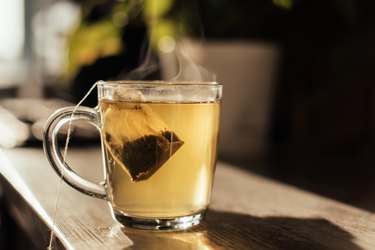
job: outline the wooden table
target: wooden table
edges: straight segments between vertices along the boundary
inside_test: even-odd
[[[60,196],[57,201],[57,191],[61,181],[50,167],[40,148],[19,148],[0,151],[0,164],[1,182],[9,209],[23,229],[27,231],[42,248],[48,247],[49,231],[52,227],[56,237],[54,244],[55,248],[80,249],[221,249],[375,249],[375,214],[371,213],[258,176],[224,163],[218,163],[212,200],[207,216],[202,224],[189,230],[180,232],[153,232],[122,228],[112,219],[106,202],[83,195],[62,182]],[[93,181],[101,180],[101,162],[99,148],[75,148],[69,151],[68,162],[73,166],[80,166],[76,171]]]

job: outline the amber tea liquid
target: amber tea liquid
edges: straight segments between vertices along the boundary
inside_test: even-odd
[[[109,200],[114,209],[115,217],[128,216],[154,218],[167,218],[197,214],[205,210],[209,202],[214,171],[216,160],[220,106],[219,102],[201,103],[154,103],[150,102],[140,103],[118,101],[100,100],[100,104],[102,124],[102,137],[107,165],[107,174],[106,178]],[[144,110],[152,113],[153,119],[149,120],[159,124],[154,126],[150,124],[152,128],[160,128],[168,133],[171,147],[175,147],[170,156],[166,158],[159,168],[152,166],[153,173],[143,179],[138,180],[133,178],[124,164],[125,155],[132,157],[134,151],[127,150],[124,141],[128,140],[133,141],[133,145],[145,147],[150,144],[138,144],[137,139],[143,133],[148,133]],[[151,144],[151,149],[145,148],[144,159],[148,157],[155,144]],[[169,132],[173,132],[172,137],[179,137],[174,144]],[[139,141],[144,141],[154,137],[147,136]],[[139,165],[143,164],[141,158]]]

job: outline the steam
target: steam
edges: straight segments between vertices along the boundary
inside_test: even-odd
[[[138,62],[141,62],[138,67],[119,76],[118,79],[127,80],[157,80],[187,82],[209,82],[216,81],[216,75],[209,70],[201,66],[207,58],[204,55],[204,45],[203,40],[204,34],[199,5],[196,1],[190,2],[181,2],[177,3],[152,0],[153,1],[141,1],[142,9],[139,5],[139,10],[143,10],[143,17],[147,27],[144,32],[148,33],[136,38],[144,39],[141,48],[141,53]],[[129,46],[128,49],[137,48],[139,51],[139,43],[133,41],[132,37],[127,37],[133,46]],[[195,34],[201,38],[188,39],[186,33]],[[128,35],[134,33],[124,33]]]
[[[207,82],[216,81],[216,75],[212,72],[197,63],[198,60],[202,60],[203,53],[203,49],[199,43],[195,43],[190,40],[184,40],[179,43],[175,50],[176,56],[177,61],[179,66],[179,70],[175,77],[171,81],[182,81],[203,82]]]
[[[136,68],[126,73],[122,76],[120,76],[120,79],[127,80],[142,80],[146,79],[150,76],[157,73],[159,69],[159,66],[154,57],[150,43],[146,42],[144,42],[140,57],[141,59],[144,58],[143,62]]]
[[[158,60],[155,59],[155,55],[151,46],[151,43],[143,43],[148,45],[143,49],[145,56],[142,56],[144,59],[140,66],[129,72],[121,76],[120,79],[127,80],[160,80],[177,82],[209,82],[216,81],[216,75],[212,72],[199,64],[198,61],[202,61],[204,56],[202,43],[187,39],[176,41],[173,37],[167,36],[160,39],[157,44],[157,56]]]

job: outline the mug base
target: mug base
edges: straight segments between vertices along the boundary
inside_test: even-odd
[[[158,230],[162,231],[171,230],[183,230],[199,224],[203,218],[204,213],[200,213],[184,216],[169,218],[152,218],[136,217],[127,215],[120,213],[114,212],[114,218],[125,227],[129,227],[133,228],[149,230]]]

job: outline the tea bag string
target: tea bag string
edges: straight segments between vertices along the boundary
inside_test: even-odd
[[[80,105],[84,102],[91,93],[97,86],[100,81],[98,81],[91,87],[85,95],[77,104],[74,108],[71,115],[68,125],[68,129],[64,147],[63,154],[63,163],[65,166],[68,148],[71,137],[71,134],[72,120],[76,111]],[[64,174],[64,171],[61,172],[61,177],[59,181],[56,199],[54,208],[53,215],[52,229],[50,235],[49,245],[47,249],[50,250],[52,249],[52,245],[53,241],[55,235],[53,230],[55,226],[57,213],[60,197],[62,182]]]

